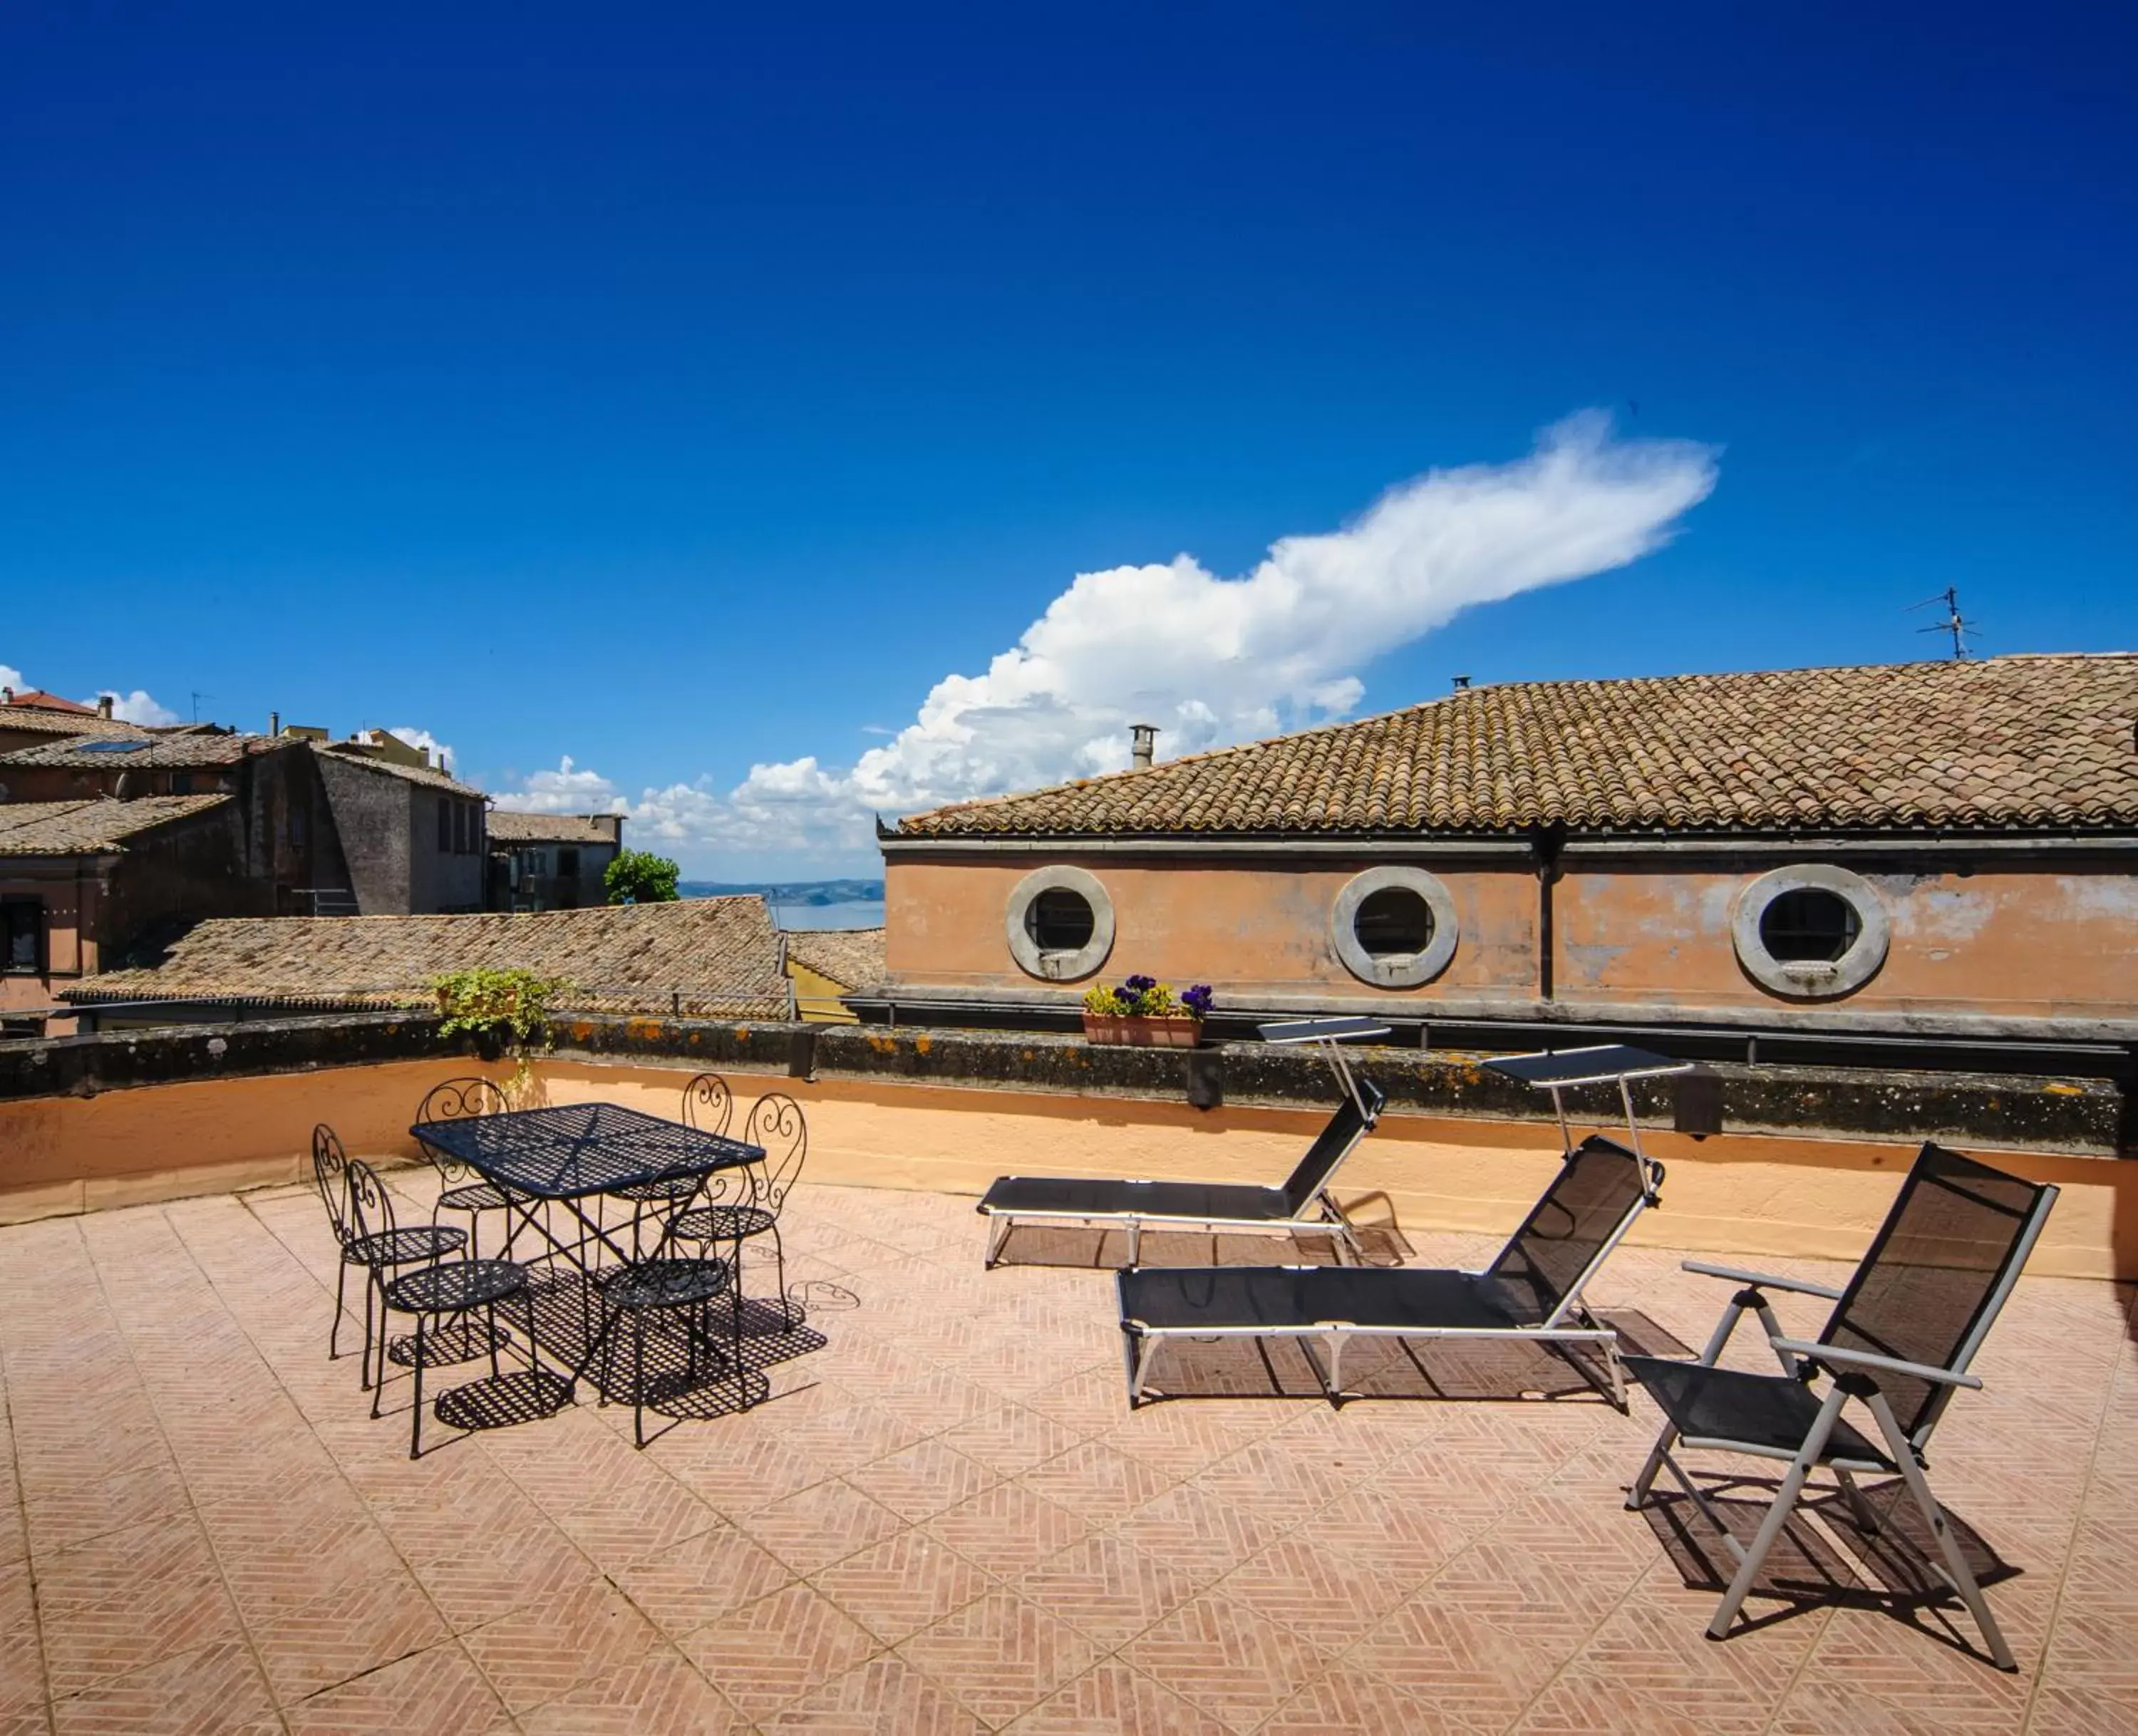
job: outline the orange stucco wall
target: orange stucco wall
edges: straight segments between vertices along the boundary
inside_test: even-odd
[[[1558,1002],[1690,1009],[1844,1005],[1852,1009],[2093,1017],[2138,1017],[2138,875],[2054,869],[1865,874],[1887,913],[1891,938],[1884,967],[1857,992],[1838,1001],[1813,1003],[1774,994],[1744,973],[1731,945],[1730,919],[1739,895],[1770,865],[1650,870],[1606,869],[1569,861],[1554,890],[1554,996]],[[1117,934],[1102,978],[1144,972],[1176,984],[1208,981],[1220,992],[1410,998],[1425,1008],[1439,998],[1529,1002],[1538,991],[1538,887],[1531,874],[1511,868],[1433,867],[1457,905],[1462,938],[1451,963],[1435,981],[1410,991],[1363,984],[1341,964],[1329,935],[1335,895],[1366,862],[1299,866],[1084,859],[1079,864],[1101,880],[1114,906]],[[886,875],[887,970],[898,984],[969,989],[1047,987],[1018,968],[1006,941],[1009,894],[1036,858],[890,862]]]
[[[1003,1170],[1272,1181],[1286,1173],[1322,1120],[1319,1110],[1235,1107],[1201,1114],[1176,1102],[937,1086],[874,1080],[797,1080],[730,1071],[738,1129],[761,1092],[789,1091],[806,1105],[811,1180],[976,1194]],[[359,1156],[412,1157],[405,1129],[423,1092],[443,1076],[476,1070],[460,1061],[409,1063],[119,1090],[90,1099],[51,1098],[0,1105],[0,1222],[296,1179],[305,1172],[311,1124],[326,1119]],[[1657,1131],[1647,1144],[1668,1167],[1663,1209],[1643,1217],[1637,1241],[1715,1254],[1852,1258],[1861,1253],[1913,1153],[1899,1144],[1727,1134],[1702,1141]],[[1339,1190],[1360,1220],[1413,1229],[1511,1230],[1551,1175],[1557,1147],[1550,1126],[1389,1115],[1341,1173]],[[2138,1165],[2119,1161],[1977,1151],[1978,1155],[2065,1189],[2032,1267],[2050,1275],[2138,1277]],[[554,1102],[613,1100],[672,1117],[691,1069],[551,1059],[537,1067],[536,1090]]]
[[[1365,864],[1231,870],[1208,866],[1086,862],[1106,888],[1115,914],[1115,939],[1103,976],[1148,973],[1179,986],[1198,981],[1238,989],[1366,991],[1338,959],[1330,937],[1330,912],[1338,892]],[[1037,862],[979,861],[969,864],[892,863],[886,872],[887,968],[895,980],[968,987],[1038,987],[1018,968],[1008,950],[1005,919],[1011,890]],[[1476,995],[1508,989],[1525,994],[1535,981],[1535,880],[1524,871],[1452,870],[1441,875],[1456,904],[1463,942],[1441,978],[1417,993]]]

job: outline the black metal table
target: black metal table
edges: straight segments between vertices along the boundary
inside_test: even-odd
[[[589,1277],[588,1251],[598,1265],[603,1248],[622,1261],[631,1258],[586,1204],[626,1187],[655,1182],[700,1178],[761,1160],[766,1155],[760,1147],[611,1104],[589,1104],[544,1108],[414,1124],[410,1133],[425,1145],[473,1169],[505,1193],[508,1211],[549,1246],[550,1256],[566,1261]],[[537,1207],[561,1207],[581,1232],[573,1240],[560,1240]]]

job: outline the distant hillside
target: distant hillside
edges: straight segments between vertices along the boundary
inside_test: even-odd
[[[883,900],[885,895],[884,880],[851,879],[779,885],[681,882],[677,890],[686,899],[740,895],[761,895],[773,904],[792,906],[821,906]]]

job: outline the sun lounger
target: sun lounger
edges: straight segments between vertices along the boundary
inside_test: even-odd
[[[1375,1124],[1385,1099],[1379,1088],[1362,1078],[1336,1109],[1286,1181],[1277,1187],[1148,1180],[1005,1176],[994,1181],[976,1209],[992,1220],[985,1263],[992,1268],[1011,1229],[1018,1222],[1119,1224],[1128,1231],[1127,1265],[1139,1262],[1142,1232],[1147,1225],[1164,1228],[1242,1228],[1333,1234],[1342,1252],[1360,1258],[1355,1229],[1329,1189],[1339,1166]]]
[[[1342,1350],[1352,1338],[1511,1339],[1601,1348],[1610,1370],[1610,1397],[1623,1410],[1626,1402],[1613,1332],[1597,1323],[1583,1302],[1584,1288],[1647,1205],[1654,1203],[1662,1168],[1602,1136],[1592,1136],[1570,1153],[1530,1216],[1491,1265],[1481,1271],[1292,1265],[1226,1268],[1149,1268],[1121,1272],[1118,1282],[1131,1405],[1141,1402],[1160,1351],[1167,1339],[1283,1337],[1318,1339],[1325,1348],[1327,1368],[1317,1371],[1332,1402],[1340,1402]]]

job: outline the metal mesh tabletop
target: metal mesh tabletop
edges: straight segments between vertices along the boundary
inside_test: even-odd
[[[697,1176],[758,1161],[765,1154],[756,1146],[608,1103],[551,1107],[413,1125],[412,1134],[439,1152],[466,1163],[493,1183],[533,1198],[558,1200],[578,1198],[661,1180]]]

